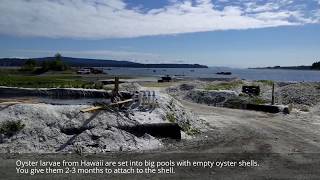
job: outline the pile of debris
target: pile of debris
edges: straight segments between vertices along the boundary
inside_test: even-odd
[[[21,123],[22,128],[12,133],[0,132],[0,153],[14,152],[18,153],[37,152],[41,153],[64,152],[91,153],[98,152],[121,151],[132,151],[154,149],[163,147],[162,138],[173,138],[175,139],[186,138],[199,132],[199,130],[203,125],[195,115],[185,110],[182,105],[166,94],[158,91],[141,91],[127,92],[113,91],[111,94],[111,103],[86,105],[56,105],[24,101],[10,104],[0,104],[1,109],[0,118],[0,128],[7,122],[12,122],[11,124]]]
[[[320,101],[320,83],[294,83],[296,84],[291,84],[281,87],[279,91],[279,95],[283,104],[289,104],[291,103],[295,105],[303,105],[312,106],[318,104]]]
[[[201,90],[197,89],[189,92],[185,97],[185,99],[190,100],[197,103],[210,105],[222,107],[227,100],[233,98],[237,97],[238,95],[235,91],[223,90],[211,90],[209,91],[205,90]]]

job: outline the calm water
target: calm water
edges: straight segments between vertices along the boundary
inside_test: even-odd
[[[222,68],[212,67],[203,69],[183,68],[165,68],[167,69],[159,68],[118,68],[104,68],[105,72],[112,75],[121,75],[144,76],[159,76],[168,75],[172,76],[176,75],[188,77],[203,78],[229,77],[237,77],[242,79],[251,80],[263,80],[286,81],[297,81],[316,82],[320,82],[320,71],[293,70],[269,69],[244,69]],[[231,76],[218,75],[214,74],[222,71],[227,71],[232,72]]]

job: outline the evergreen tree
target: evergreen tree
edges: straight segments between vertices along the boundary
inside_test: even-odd
[[[320,70],[320,61],[318,62],[313,63],[311,69],[315,69]]]

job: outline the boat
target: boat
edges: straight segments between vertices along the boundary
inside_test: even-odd
[[[92,71],[88,68],[83,68],[79,70],[78,69],[77,74],[90,74],[91,72]]]
[[[172,78],[168,75],[166,76],[161,77],[161,80],[158,80],[158,83],[167,82],[171,82],[172,80]]]
[[[215,74],[222,75],[232,75],[232,73],[230,72],[218,72]]]

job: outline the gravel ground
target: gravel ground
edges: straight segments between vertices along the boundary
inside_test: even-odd
[[[319,106],[315,107],[309,112],[293,111],[290,115],[285,115],[281,113],[276,114],[272,114],[260,112],[224,108],[202,105],[190,102],[184,100],[180,100],[186,109],[194,112],[203,120],[207,123],[207,130],[199,136],[191,141],[189,139],[176,144],[172,144],[172,149],[186,151],[193,150],[197,150],[200,152],[223,153],[303,153],[320,153],[320,121]]]
[[[302,105],[313,106],[319,103],[320,101],[320,83],[298,83],[294,84],[290,84],[279,88],[278,94],[279,98],[279,101],[283,103],[284,104],[289,104],[291,103],[297,106]]]
[[[206,86],[210,85],[214,87],[214,85],[219,85],[219,83],[226,83],[221,81],[213,82],[194,81],[182,84],[168,88],[167,92],[172,95],[179,99],[183,99],[192,102],[203,104],[218,106],[222,106],[231,99],[231,102],[244,102],[248,103],[252,101],[254,102],[256,101],[262,103],[271,103],[272,90],[272,86],[269,82],[247,81],[243,81],[239,85],[226,90],[205,90]],[[276,104],[283,105],[293,105],[294,108],[304,111],[309,111],[309,109],[316,105],[320,103],[320,83],[307,83],[303,82],[299,83],[295,83],[277,82],[275,85],[275,100]],[[246,96],[241,93],[241,89],[242,85],[251,85],[260,86],[261,91],[259,96],[252,98]]]
[[[248,111],[225,109],[206,109],[208,106],[192,103],[184,97],[194,91],[199,91],[195,88],[203,87],[205,83],[196,81],[191,83],[169,88],[167,91],[160,88],[153,88],[157,95],[158,103],[157,108],[150,109],[146,108],[137,108],[130,112],[119,112],[99,111],[95,113],[80,113],[80,110],[90,106],[86,105],[62,105],[40,104],[21,104],[6,106],[2,105],[0,111],[0,123],[7,121],[21,121],[25,126],[22,131],[10,137],[8,137],[2,134],[0,138],[1,142],[0,147],[1,152],[97,152],[120,151],[132,151],[164,148],[164,141],[148,135],[138,137],[119,128],[123,126],[131,126],[139,124],[152,123],[160,123],[177,122],[183,129],[182,136],[184,140],[194,139],[199,131],[206,131],[212,127],[217,127],[224,121],[217,121],[217,119],[230,119],[247,123],[251,120],[247,117]],[[299,105],[304,105],[309,107],[305,115],[301,110],[291,115],[281,117],[279,121],[283,122],[282,118],[292,121],[292,119],[302,117],[301,122],[308,121],[310,123],[312,118],[318,119],[319,107],[317,104],[319,100],[319,86],[315,83],[300,83],[298,84],[288,84],[277,88],[278,92],[281,92],[281,99],[284,104],[293,103]],[[211,99],[206,96],[215,97],[211,93],[215,95],[221,93],[230,93],[236,97],[237,90],[232,91],[206,91],[198,96],[207,101],[215,102],[215,98]],[[216,111],[227,112],[237,112],[227,117],[211,114]],[[258,119],[266,114],[261,113],[255,117]],[[230,121],[230,125],[233,126],[238,123]],[[146,90],[146,88],[137,87],[141,90]],[[172,93],[172,97],[166,93],[167,92]],[[188,103],[194,104],[188,108]],[[210,118],[206,117],[206,114],[210,114]],[[203,110],[198,108],[203,106]]]
[[[215,157],[223,159],[239,160],[248,153],[254,153],[262,166],[258,168],[249,168],[236,169],[228,168],[202,172],[202,170],[190,172],[187,168],[180,174],[175,175],[183,178],[186,174],[194,173],[201,177],[205,175],[209,179],[319,179],[318,167],[319,163],[318,153],[320,152],[320,107],[316,98],[318,92],[316,83],[300,83],[298,84],[288,84],[277,88],[277,92],[285,92],[292,95],[286,97],[288,102],[306,105],[310,105],[308,113],[294,109],[288,116],[281,113],[276,114],[216,107],[191,102],[181,98],[198,86],[184,86],[182,91],[176,87],[169,88],[168,92],[172,93],[173,97],[168,96],[163,89],[154,88],[160,96],[158,108],[151,112],[136,112],[134,117],[129,118],[122,114],[118,115],[107,112],[101,112],[97,115],[89,114],[79,114],[79,109],[84,106],[68,106],[38,105],[26,104],[7,107],[1,107],[0,119],[22,120],[27,126],[19,133],[0,145],[1,150],[9,151],[8,149],[20,148],[15,152],[42,151],[49,152],[54,151],[66,143],[65,151],[74,151],[82,147],[85,152],[101,152],[104,144],[111,150],[117,151],[124,150],[141,150],[152,149],[156,152],[173,152],[178,153],[173,156],[157,153],[149,155],[160,160],[164,158],[181,159],[191,158],[187,152],[194,152],[196,157],[202,156],[205,160]],[[191,124],[193,128],[198,128],[202,132],[196,136],[190,136],[184,135],[182,141],[163,141],[150,136],[136,137],[117,128],[118,124],[130,124],[152,122],[163,122],[168,112],[173,113],[180,125]],[[76,137],[61,133],[61,129],[68,127],[77,127],[82,125],[93,116],[88,124],[94,128],[85,131]],[[91,142],[97,142],[97,135],[102,136],[98,147],[92,146]],[[149,158],[148,154],[142,153],[141,159]],[[305,100],[291,101],[297,99],[306,98]],[[40,135],[46,135],[45,141]]]

